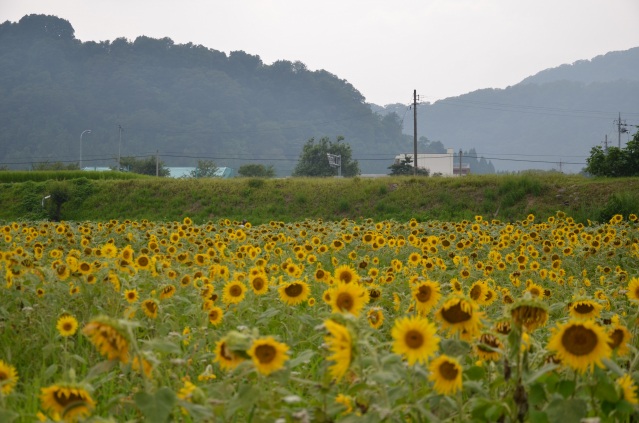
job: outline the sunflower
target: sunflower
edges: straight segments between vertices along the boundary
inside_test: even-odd
[[[379,329],[382,325],[384,321],[384,315],[382,307],[372,307],[367,313],[367,320],[370,326],[375,329]]]
[[[405,356],[409,364],[412,365],[416,362],[425,363],[438,349],[440,339],[436,334],[436,329],[434,324],[430,322],[425,318],[417,316],[403,317],[396,320],[391,332],[393,339],[393,352]]]
[[[124,363],[129,362],[129,343],[128,338],[124,335],[124,331],[116,321],[106,317],[99,317],[94,319],[85,326],[82,331],[90,340],[98,350],[100,354],[111,360],[117,359]]]
[[[478,304],[483,304],[487,293],[488,293],[488,286],[483,280],[478,280],[472,284],[469,290],[468,295],[470,298]]]
[[[223,289],[223,295],[222,299],[225,304],[238,304],[244,300],[247,289],[243,282],[237,281],[231,281],[226,283]]]
[[[355,283],[359,281],[359,276],[354,269],[347,265],[341,265],[335,269],[334,274],[334,280],[341,282],[348,284],[349,283]]]
[[[629,330],[623,325],[619,324],[619,318],[617,315],[612,318],[612,328],[608,332],[609,340],[608,344],[613,351],[619,356],[623,356],[628,354],[630,350],[628,346],[630,342],[632,336]]]
[[[429,367],[430,374],[429,376],[429,380],[434,382],[434,389],[441,395],[451,395],[462,389],[462,368],[457,359],[446,355],[442,355],[433,360]]]
[[[598,317],[603,306],[598,303],[591,300],[580,300],[572,303],[569,308],[570,315],[575,318],[588,319],[594,318]]]
[[[220,367],[224,370],[232,370],[245,360],[242,356],[234,352],[229,346],[229,337],[227,336],[216,342],[215,349],[214,347],[215,359],[212,361],[219,363]]]
[[[349,313],[358,316],[365,304],[369,302],[368,292],[365,288],[358,284],[338,282],[337,285],[330,289],[330,303],[333,312],[340,313]]]
[[[528,295],[512,304],[510,308],[510,315],[514,324],[518,326],[522,326],[529,331],[532,331],[546,324],[548,317],[548,307],[538,299],[531,299]]]
[[[176,291],[176,287],[170,284],[167,284],[162,287],[160,291],[160,300],[163,300],[171,298],[175,293]]]
[[[591,369],[595,365],[602,367],[601,359],[610,357],[611,353],[611,349],[608,343],[609,339],[603,328],[590,320],[572,320],[554,328],[553,332],[547,346],[549,350],[555,351],[557,356],[562,363],[582,373]]]
[[[17,383],[18,379],[18,375],[16,369],[12,366],[0,360],[0,393],[3,395],[9,395],[12,391]]]
[[[139,297],[137,290],[133,289],[128,289],[130,290],[125,290],[124,295],[125,298],[127,302],[132,304],[133,303],[138,301]]]
[[[637,397],[637,387],[633,379],[628,373],[616,380],[617,385],[621,388],[623,399],[634,405],[639,404],[639,400]]]
[[[213,306],[208,309],[208,314],[209,322],[215,326],[217,326],[222,322],[223,318],[223,311],[220,307],[214,306]]]
[[[345,375],[349,368],[351,363],[353,350],[352,345],[352,337],[350,332],[347,327],[332,320],[326,320],[323,325],[329,333],[324,339],[329,351],[333,353],[327,359],[335,363],[329,367],[329,373],[333,379],[339,381]]]
[[[297,305],[305,301],[309,297],[310,293],[310,289],[309,284],[301,280],[297,280],[292,282],[281,284],[278,288],[278,290],[281,301],[289,305]]]
[[[149,318],[153,319],[157,318],[158,312],[158,304],[156,300],[151,298],[152,299],[147,299],[142,302],[141,307],[144,312]]]
[[[56,328],[62,337],[68,337],[72,336],[76,333],[78,326],[78,322],[75,317],[71,316],[72,315],[65,314],[58,319],[56,326]]]
[[[63,384],[59,385],[55,384],[41,389],[40,401],[43,410],[48,413],[55,420],[64,419],[65,421],[74,422],[78,420],[82,420],[89,416],[95,407],[95,402],[87,390],[80,385],[72,384]]]
[[[497,361],[500,356],[500,351],[498,351],[503,349],[503,345],[499,339],[495,336],[491,334],[487,333],[483,333],[480,337],[478,342],[475,346],[475,351],[481,360],[486,361]]]
[[[461,295],[451,294],[438,311],[435,316],[442,324],[443,328],[455,333],[465,334],[471,336],[477,333],[481,326],[480,320],[484,313],[478,311],[478,305],[474,302]]]
[[[639,301],[639,277],[633,277],[635,278],[631,278],[628,284],[626,295],[627,295],[629,299],[636,301]]]
[[[269,283],[267,278],[264,273],[260,272],[249,277],[249,284],[251,288],[256,295],[262,295],[267,293],[269,287]]]
[[[425,315],[438,303],[441,297],[440,290],[440,285],[436,282],[429,280],[428,280],[415,284],[412,289],[412,296],[416,303],[417,310],[420,314]]]
[[[284,367],[284,363],[289,359],[287,353],[289,348],[286,344],[275,341],[272,337],[256,339],[252,344],[247,353],[251,358],[258,372],[264,375],[268,375]]]

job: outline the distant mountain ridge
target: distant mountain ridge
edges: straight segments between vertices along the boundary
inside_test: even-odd
[[[418,137],[424,136],[454,150],[475,148],[478,155],[492,160],[497,171],[536,169],[580,172],[593,146],[603,144],[623,146],[637,129],[627,125],[629,131],[620,135],[616,121],[621,114],[621,122],[639,126],[639,47],[624,51],[612,52],[587,60],[544,70],[504,89],[484,89],[430,103],[419,104],[417,110]],[[407,105],[396,104],[383,107],[374,106],[374,110],[381,114],[393,112],[405,117],[403,123],[405,134],[413,134],[413,113],[406,113]]]
[[[531,83],[540,84],[565,80],[566,81],[589,83],[600,82],[611,82],[619,80],[639,81],[639,46],[631,49],[623,51],[615,51],[600,55],[590,60],[580,60],[571,64],[566,64],[541,71],[534,75],[526,78],[519,83],[523,84]]]

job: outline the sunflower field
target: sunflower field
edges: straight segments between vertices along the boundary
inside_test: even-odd
[[[609,222],[581,224],[561,212],[541,222],[532,215],[517,223],[488,220],[480,216],[459,222],[435,221],[311,220],[289,223],[274,221],[261,225],[223,220],[196,225],[189,217],[173,222],[134,221],[82,222],[12,222],[0,227],[0,422],[350,422],[627,422],[639,420],[637,326],[639,315],[639,220],[636,215],[615,215]]]

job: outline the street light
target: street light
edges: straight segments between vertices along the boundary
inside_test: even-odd
[[[82,131],[80,138],[80,154],[79,167],[81,171],[82,169],[82,143],[83,145],[82,139],[84,134],[87,133],[91,134],[91,130],[87,130],[89,129]]]

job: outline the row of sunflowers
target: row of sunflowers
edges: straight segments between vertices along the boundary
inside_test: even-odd
[[[529,421],[533,422],[630,421],[639,417],[636,328],[639,297],[639,223],[636,215],[613,217],[609,222],[581,224],[560,212],[545,221],[536,222],[535,216],[509,223],[481,218],[463,222],[330,221],[272,222],[260,226],[226,220],[196,224],[188,217],[179,222],[121,221],[95,222],[13,222],[0,227],[0,267],[4,282],[0,290],[0,422],[55,421],[304,422],[361,421]]]

